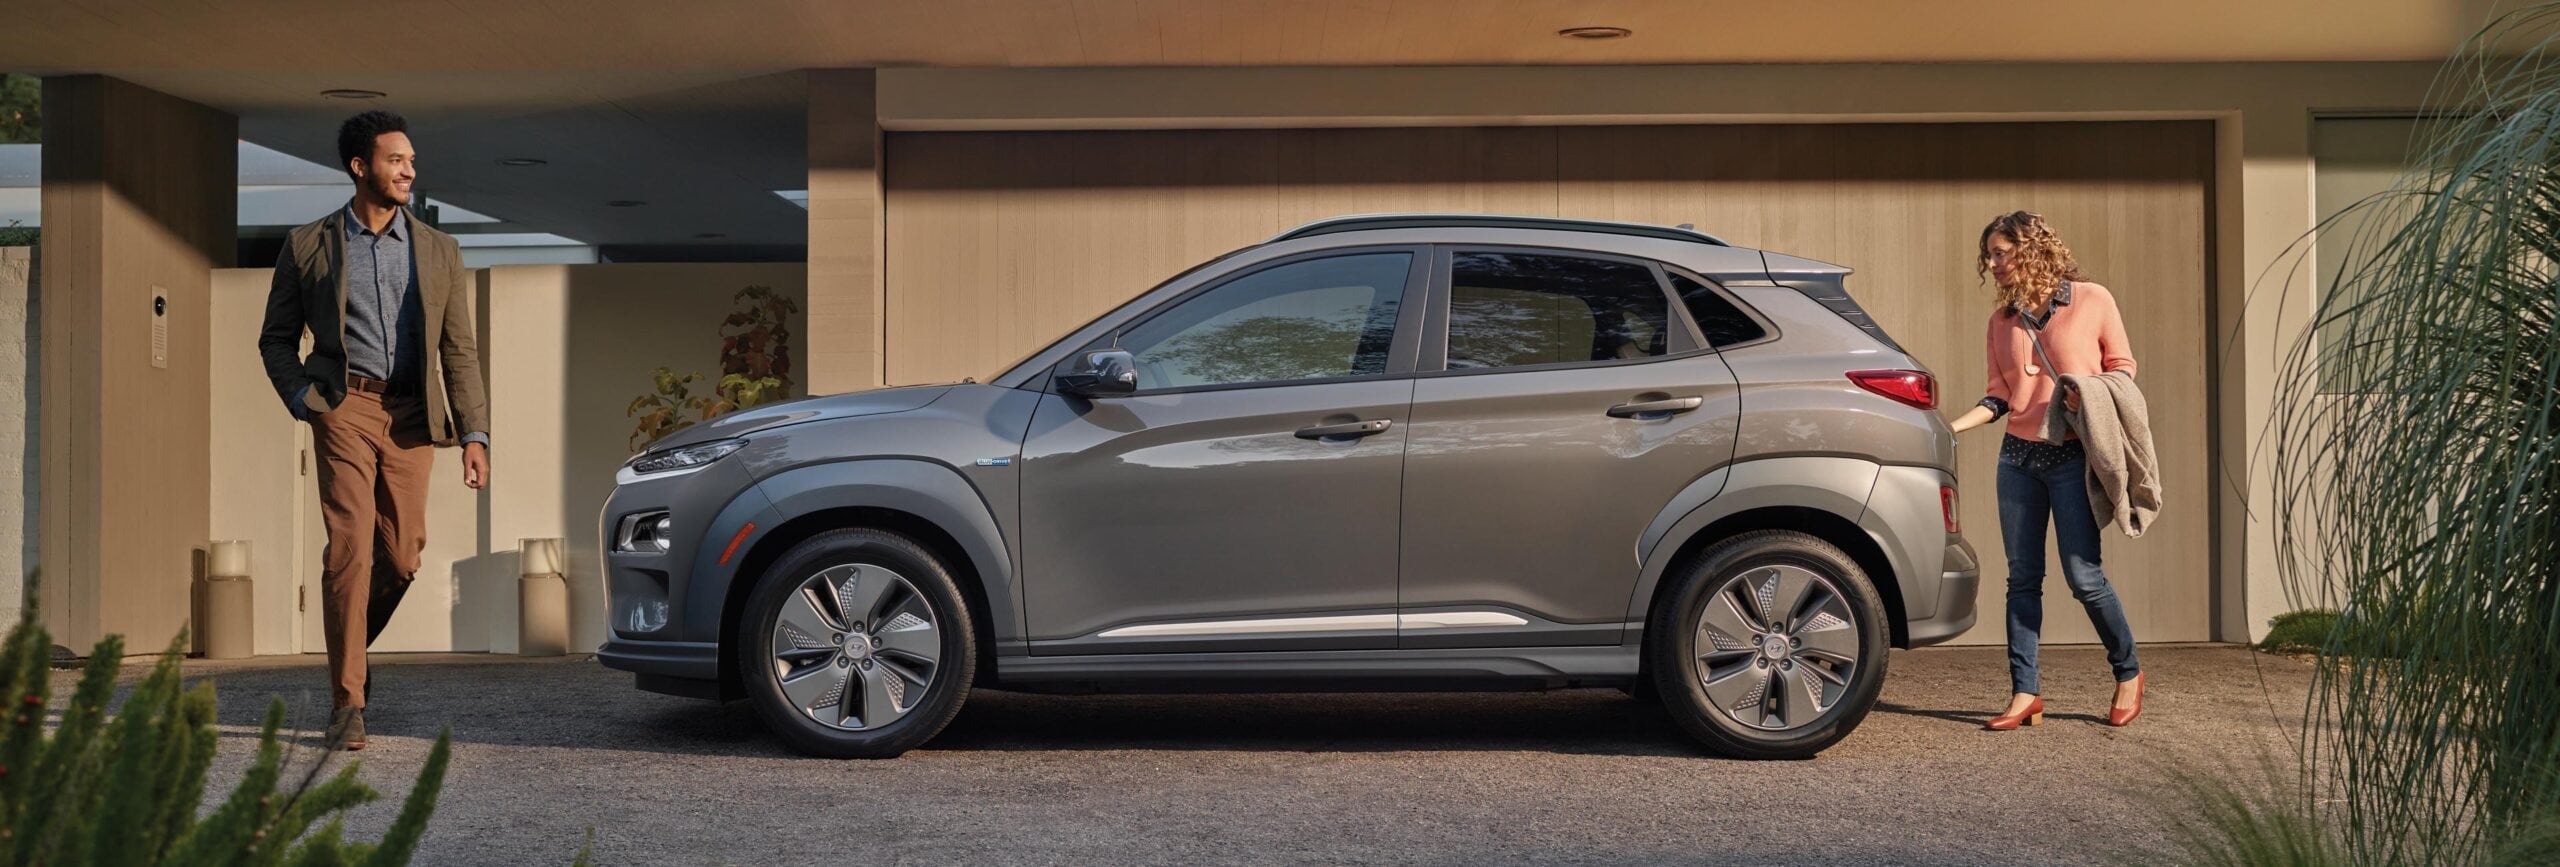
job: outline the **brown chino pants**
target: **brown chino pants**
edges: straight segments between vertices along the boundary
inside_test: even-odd
[[[312,421],[324,523],[328,535],[323,568],[324,624],[335,707],[364,707],[367,676],[366,649],[384,627],[418,569],[425,542],[427,486],[435,458],[422,397],[383,395],[352,391],[336,410],[316,415]]]

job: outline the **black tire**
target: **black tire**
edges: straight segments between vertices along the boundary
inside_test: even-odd
[[[1810,758],[1849,734],[1873,707],[1885,675],[1890,631],[1879,595],[1853,559],[1837,547],[1809,534],[1786,530],[1753,531],[1718,543],[1665,578],[1673,583],[1668,596],[1649,616],[1645,651],[1655,689],[1666,711],[1690,734],[1718,755],[1753,760]],[[1796,624],[1701,648],[1702,623],[1710,604],[1729,605],[1719,622],[1754,623],[1759,599],[1777,595],[1752,593],[1753,582],[1766,586],[1811,588],[1778,620]],[[1745,693],[1734,709],[1719,707],[1706,681],[1712,676],[1722,694]],[[1793,649],[1762,650],[1772,644],[1756,637],[1797,635]],[[1841,664],[1837,650],[1856,648],[1854,663]],[[1801,637],[1814,634],[1822,633],[1810,649]],[[1784,578],[1787,584],[1770,585],[1771,578]],[[1852,621],[1840,626],[1825,617]],[[1802,704],[1782,705],[1801,696]],[[1771,685],[1750,691],[1755,682]]]
[[[748,698],[767,727],[797,751],[828,758],[893,758],[930,740],[958,714],[971,687],[977,665],[974,623],[950,572],[933,553],[907,537],[878,529],[845,529],[821,533],[794,546],[760,579],[743,612],[733,652]],[[803,604],[796,598],[823,573],[843,573],[849,566],[863,581],[883,570],[904,583],[888,582],[880,605],[905,617],[916,612],[910,603],[929,609],[927,624],[938,631],[938,641],[921,641],[917,647],[938,645],[941,651],[925,676],[924,694],[886,724],[854,730],[826,724],[785,694],[784,674],[828,676],[829,665],[849,676],[845,683],[859,685],[875,671],[883,676],[928,667],[915,657],[894,656],[892,651],[861,650],[858,662],[842,647],[794,649],[797,660],[779,658],[777,630],[786,603]],[[858,616],[839,619],[880,630],[905,620],[861,624]],[[900,680],[899,695],[913,687]],[[831,655],[810,660],[812,652]]]

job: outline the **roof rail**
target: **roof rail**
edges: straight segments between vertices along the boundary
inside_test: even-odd
[[[1420,228],[1498,228],[1593,232],[1732,246],[1717,237],[1683,226],[1677,228],[1637,223],[1545,217],[1473,214],[1410,213],[1354,215],[1325,219],[1299,226],[1274,236],[1264,243],[1344,232]]]

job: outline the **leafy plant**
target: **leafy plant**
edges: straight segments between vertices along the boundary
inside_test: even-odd
[[[450,756],[449,732],[440,736],[398,818],[377,845],[343,839],[341,813],[380,796],[357,780],[354,763],[322,781],[325,758],[310,765],[291,790],[279,789],[289,762],[277,736],[285,713],[281,699],[270,704],[261,733],[258,756],[228,798],[201,819],[197,810],[217,740],[214,693],[209,683],[182,689],[178,663],[186,640],[182,632],[112,718],[106,712],[123,655],[122,638],[112,635],[98,643],[55,731],[46,734],[51,643],[31,604],[0,652],[9,716],[0,741],[0,865],[400,865],[408,862],[432,814]]]
[[[764,286],[748,286],[734,297],[739,307],[725,317],[722,328],[720,399],[703,417],[707,419],[718,414],[772,402],[788,395],[793,385],[789,317],[800,311],[795,301]]]
[[[2530,842],[2560,808],[2560,519],[2560,164],[2560,59],[2553,56],[2560,7],[2544,6],[2505,16],[2465,45],[2427,100],[2445,117],[2419,141],[2422,167],[2393,191],[2359,205],[2394,214],[2350,242],[2347,273],[2321,306],[2315,328],[2288,354],[2276,392],[2290,396],[2271,429],[2283,579],[2297,604],[2335,604],[2342,617],[2322,640],[2305,732],[2305,770],[2353,862],[2375,864],[2478,862]],[[2359,385],[2361,395],[2318,395],[2323,370]],[[2394,654],[2357,653],[2358,634],[2391,637]]]
[[[702,379],[698,373],[677,374],[670,368],[661,366],[653,370],[654,392],[635,398],[626,410],[626,417],[636,417],[638,422],[628,441],[628,446],[635,453],[656,441],[695,424],[697,419],[707,419],[716,413],[709,412],[713,400],[690,394],[690,384]]]
[[[656,392],[635,398],[625,415],[639,420],[627,443],[635,454],[665,436],[734,411],[787,399],[794,388],[790,317],[800,312],[797,303],[765,286],[748,286],[734,296],[735,308],[721,321],[721,376],[711,396],[692,396],[689,386],[703,378],[693,371],[679,375],[666,366],[652,372]]]
[[[41,142],[41,79],[31,75],[12,73],[0,76],[0,144],[28,144]]]

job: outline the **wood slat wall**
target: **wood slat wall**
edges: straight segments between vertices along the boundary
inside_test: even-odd
[[[1980,349],[1990,294],[1973,272],[1975,237],[1990,217],[2019,207],[2046,213],[2094,277],[2117,292],[2141,363],[2169,500],[2162,523],[2139,541],[2108,535],[2107,562],[2142,641],[2192,641],[2211,637],[2211,586],[2207,412],[2211,374],[2206,245],[2213,134],[2209,122],[1797,125],[953,133],[891,133],[886,157],[888,378],[894,384],[981,377],[1188,266],[1304,222],[1349,213],[1427,210],[1569,216],[1695,225],[1733,242],[1856,267],[1849,286],[1877,319],[1939,375],[1950,414],[1980,394],[1986,377]],[[1963,442],[1964,521],[1985,562],[1980,624],[1966,641],[2000,642],[2004,592],[1993,472],[1998,435],[1987,430]],[[2046,636],[2052,642],[2090,642],[2094,635],[2049,562]]]

